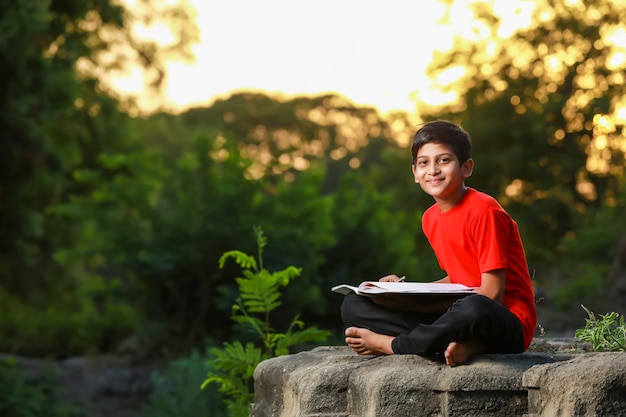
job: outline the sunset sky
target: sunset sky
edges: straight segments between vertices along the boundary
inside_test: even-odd
[[[451,98],[433,93],[425,71],[435,50],[445,50],[451,48],[455,31],[466,38],[479,35],[480,30],[469,19],[468,0],[455,0],[450,17],[455,26],[441,24],[446,9],[437,1],[384,0],[320,0],[313,2],[294,0],[266,0],[261,2],[252,0],[189,0],[196,9],[201,40],[194,48],[196,62],[192,64],[169,63],[166,88],[167,106],[177,111],[190,106],[208,104],[217,97],[223,97],[234,91],[249,90],[292,95],[338,92],[358,104],[373,105],[383,111],[404,110],[414,114],[418,98],[435,104]],[[493,0],[506,19],[502,27],[513,28],[529,18],[531,1],[519,1],[512,4],[507,0]]]

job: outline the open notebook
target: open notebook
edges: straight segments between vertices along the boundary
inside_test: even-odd
[[[346,284],[339,285],[332,288],[331,291],[344,295],[353,292],[358,295],[374,297],[388,294],[401,295],[450,295],[458,297],[475,293],[473,287],[469,287],[462,284],[454,283],[432,283],[410,282],[391,282],[369,281],[364,281],[357,287]]]

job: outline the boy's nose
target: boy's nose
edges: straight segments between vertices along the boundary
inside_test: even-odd
[[[429,167],[428,172],[428,174],[431,175],[435,175],[439,173],[439,171],[438,167],[434,164],[433,164]]]

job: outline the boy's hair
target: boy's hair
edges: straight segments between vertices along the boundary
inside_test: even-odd
[[[412,165],[415,166],[419,149],[427,143],[437,143],[450,147],[461,164],[471,158],[472,147],[470,135],[462,127],[447,120],[437,120],[425,124],[418,130],[414,136],[411,147],[412,159]]]

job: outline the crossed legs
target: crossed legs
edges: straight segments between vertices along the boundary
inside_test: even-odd
[[[427,356],[442,355],[449,366],[457,366],[465,363],[474,355],[486,352],[508,352],[513,353],[523,351],[523,337],[519,321],[506,307],[481,295],[473,295],[457,301],[448,311],[442,314],[419,314],[394,311],[378,305],[364,297],[348,294],[342,306],[342,318],[348,327],[345,332],[346,342],[356,353],[364,355],[387,355],[396,353],[417,354]]]

